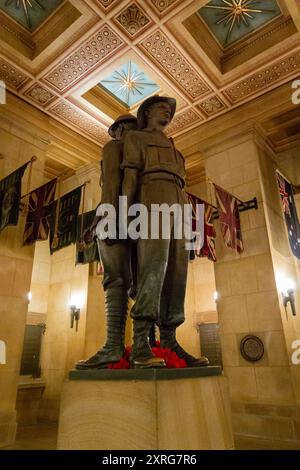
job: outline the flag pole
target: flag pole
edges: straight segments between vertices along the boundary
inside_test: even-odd
[[[28,212],[29,202],[29,197],[32,177],[32,173],[33,163],[38,160],[36,156],[33,156],[27,164],[29,165],[29,171],[27,185],[27,191],[25,196],[21,197],[22,200],[24,197],[28,197],[28,198],[24,204],[23,210],[23,214],[26,219],[26,217]]]
[[[238,202],[244,206],[246,206],[246,203],[231,193],[226,190],[225,190],[228,194],[238,201]],[[210,178],[206,178],[206,181],[216,187],[220,187],[222,189],[220,186],[213,182]]]
[[[58,177],[57,180],[57,186],[58,190],[57,201],[55,217],[55,223],[54,234],[51,246],[51,248],[56,248],[58,245],[59,240],[57,235],[58,225],[59,213],[60,197],[61,181],[61,177]]]
[[[276,173],[277,173],[283,177],[293,188],[295,187],[291,181],[284,175],[282,171],[277,168],[276,169]]]
[[[38,189],[42,187],[46,184],[51,183],[49,182],[54,181],[58,179],[59,178],[53,178],[55,179],[51,180],[47,183],[45,183],[31,191],[27,193],[21,197],[21,200],[28,196],[33,192],[38,190]]]
[[[210,203],[209,203],[205,200],[188,192],[185,193],[195,198],[200,199],[201,199],[201,201],[214,209],[218,210],[217,209],[217,207]]]
[[[85,183],[83,186],[82,204],[81,219],[81,226],[80,239],[80,243],[84,242],[83,241],[83,235],[84,219],[83,221],[84,215],[85,200],[85,196],[86,188],[87,184]]]

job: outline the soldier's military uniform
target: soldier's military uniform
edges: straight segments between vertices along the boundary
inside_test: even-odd
[[[147,239],[138,241],[138,286],[136,302],[132,310],[131,314],[134,319],[145,319],[161,324],[179,326],[184,320],[184,303],[188,256],[188,252],[185,248],[185,239],[176,240],[173,236],[166,240],[160,236],[158,240]],[[129,131],[125,142],[123,168],[133,168],[138,170],[138,187],[135,201],[145,205],[150,212],[152,204],[160,204],[165,203],[170,206],[175,203],[179,204],[183,208],[186,201],[183,189],[184,185],[185,174],[183,157],[174,147],[171,141],[162,132],[156,131]],[[173,229],[174,218],[171,218],[171,232]]]
[[[107,322],[107,339],[105,345],[93,356],[87,360],[78,362],[76,366],[77,369],[85,369],[106,367],[107,364],[117,362],[122,358],[124,351],[125,332],[129,294],[132,282],[131,269],[131,247],[129,241],[125,240],[116,240],[109,239],[105,240],[98,240],[98,245],[100,256],[104,269],[103,286],[105,293],[105,306]],[[121,140],[112,140],[104,146],[103,151],[101,168],[102,178],[102,191],[101,204],[110,204],[115,207],[118,220],[118,210],[119,198],[122,186],[122,178],[123,174],[120,167],[122,162],[124,142]],[[116,136],[116,131],[119,125],[126,122],[131,122],[136,124],[136,117],[129,115],[125,115],[119,117],[109,129],[109,133],[114,139]]]
[[[147,359],[151,362],[151,356],[147,342],[147,332],[153,321],[159,325],[161,346],[170,348],[187,361],[188,365],[201,365],[207,362],[207,358],[197,359],[190,355],[180,347],[176,340],[176,329],[184,320],[184,307],[189,253],[186,249],[184,235],[179,239],[174,239],[174,224],[178,222],[172,216],[171,221],[171,236],[164,240],[160,232],[159,239],[139,239],[138,244],[137,256],[138,262],[138,281],[136,302],[131,312],[131,316],[134,320],[134,341],[132,353],[132,361],[134,366],[141,367],[149,365]],[[176,203],[180,205],[183,214],[184,206],[187,202],[184,190],[185,178],[184,159],[171,140],[163,132],[146,128],[140,131],[130,131],[125,138],[123,168],[138,171],[135,202],[143,204],[151,211],[151,204],[161,204],[165,203],[171,206]],[[145,101],[137,121],[144,121],[144,114],[148,100],[149,106],[157,100],[167,100],[171,107],[173,117],[175,110],[175,100],[159,97],[153,97]]]

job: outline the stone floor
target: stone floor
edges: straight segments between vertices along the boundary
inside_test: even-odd
[[[236,450],[300,450],[300,443],[295,441],[286,441],[278,439],[270,439],[258,437],[250,436],[234,435],[235,447]]]
[[[14,445],[1,450],[55,450],[57,441],[57,432],[58,428],[56,424],[48,423],[40,423],[36,425],[20,426],[17,433],[16,440]]]
[[[58,429],[56,424],[44,423],[38,423],[40,424],[29,426],[20,426],[17,435],[15,445],[0,450],[56,450],[57,434]],[[235,435],[235,446],[236,450],[291,450],[298,449],[300,447],[291,442],[289,446],[285,440],[285,442],[278,440],[264,439],[252,437],[240,436]]]

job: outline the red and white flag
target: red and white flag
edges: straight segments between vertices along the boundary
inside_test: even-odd
[[[29,196],[28,214],[27,215],[25,228],[23,238],[23,245],[29,245],[40,240],[46,240],[48,237],[55,195],[57,179],[54,179],[42,186],[31,192]]]
[[[222,235],[226,246],[234,249],[238,253],[242,253],[244,250],[241,229],[240,219],[238,207],[238,202],[236,198],[232,195],[223,189],[216,185],[215,186],[216,197],[218,209]]]
[[[204,201],[191,194],[187,193],[188,200],[192,207],[193,226],[192,228],[195,233],[197,225],[196,221],[197,215],[197,205],[204,205],[204,237],[203,246],[199,248],[195,247],[195,255],[199,257],[206,257],[214,262],[218,260],[216,258],[215,245],[215,241],[216,235],[212,220],[213,211],[213,207]]]

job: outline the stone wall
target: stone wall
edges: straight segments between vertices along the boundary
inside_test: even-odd
[[[22,246],[25,219],[21,214],[18,226],[5,228],[0,235],[0,340],[6,343],[6,364],[0,363],[0,447],[11,444],[14,440],[17,426],[15,409],[25,328],[26,322],[35,323],[38,317],[44,320],[48,314],[48,306],[52,303],[56,317],[52,322],[57,321],[57,335],[60,339],[65,337],[60,322],[62,318],[58,312],[64,311],[69,316],[69,311],[54,303],[62,301],[62,292],[57,298],[55,288],[50,287],[55,277],[54,272],[49,284],[49,256],[44,245],[37,249],[36,266],[32,276],[35,246]],[[28,182],[28,168],[23,178],[22,195],[47,182],[44,169],[47,158],[55,158],[58,153],[60,160],[63,154],[71,156],[82,165],[92,160],[98,161],[100,157],[98,147],[64,126],[56,123],[45,114],[35,109],[7,92],[7,105],[0,107],[0,139],[1,145],[0,178],[3,178],[36,155],[37,159],[33,166],[30,188]],[[78,277],[74,276],[71,287],[88,289]],[[50,324],[44,345],[55,342],[55,335],[51,333]],[[76,359],[83,354],[83,347],[79,350],[70,343],[70,347]],[[57,363],[52,361],[47,364],[47,371],[58,368]],[[55,388],[56,379],[52,373],[53,381],[48,381],[48,390]],[[33,299],[28,313],[28,293],[32,289]],[[71,355],[66,360],[66,368],[74,361]],[[91,209],[92,202],[87,200],[87,210]],[[84,325],[84,311],[81,325]]]
[[[15,407],[26,318],[28,306],[28,299],[27,295],[30,290],[30,285],[34,251],[34,246],[21,247],[25,220],[21,215],[18,227],[9,227],[0,232],[0,339],[6,342],[6,364],[0,364],[0,447],[13,442],[16,429]],[[37,186],[43,182],[43,170],[47,148],[47,133],[40,131],[29,125],[25,120],[21,121],[4,110],[0,120],[0,135],[2,160],[0,160],[0,178],[4,177],[28,161],[32,156],[36,156],[37,160],[34,164],[32,174],[32,185]],[[23,179],[22,194],[26,193],[29,171],[27,168]]]
[[[300,446],[297,430],[299,426],[298,412],[292,413],[299,406],[300,368],[291,363],[291,347],[293,340],[299,339],[299,317],[293,317],[289,306],[284,309],[278,272],[293,279],[296,285],[296,305],[300,305],[299,292],[299,262],[291,255],[277,187],[275,168],[279,166],[284,171],[287,162],[287,176],[294,180],[300,169],[294,154],[286,154],[278,160],[249,122],[243,126],[224,131],[220,128],[212,138],[203,139],[196,144],[194,139],[190,152],[194,152],[201,148],[201,158],[205,168],[206,176],[245,202],[256,196],[259,209],[241,213],[241,223],[245,250],[240,256],[225,246],[217,223],[216,251],[218,260],[215,266],[216,290],[221,294],[217,304],[225,375],[228,376],[235,435],[260,439],[263,435],[271,448],[277,438],[294,447]],[[264,357],[256,363],[247,361],[240,355],[240,342],[247,334],[253,334],[262,339],[265,349]]]

